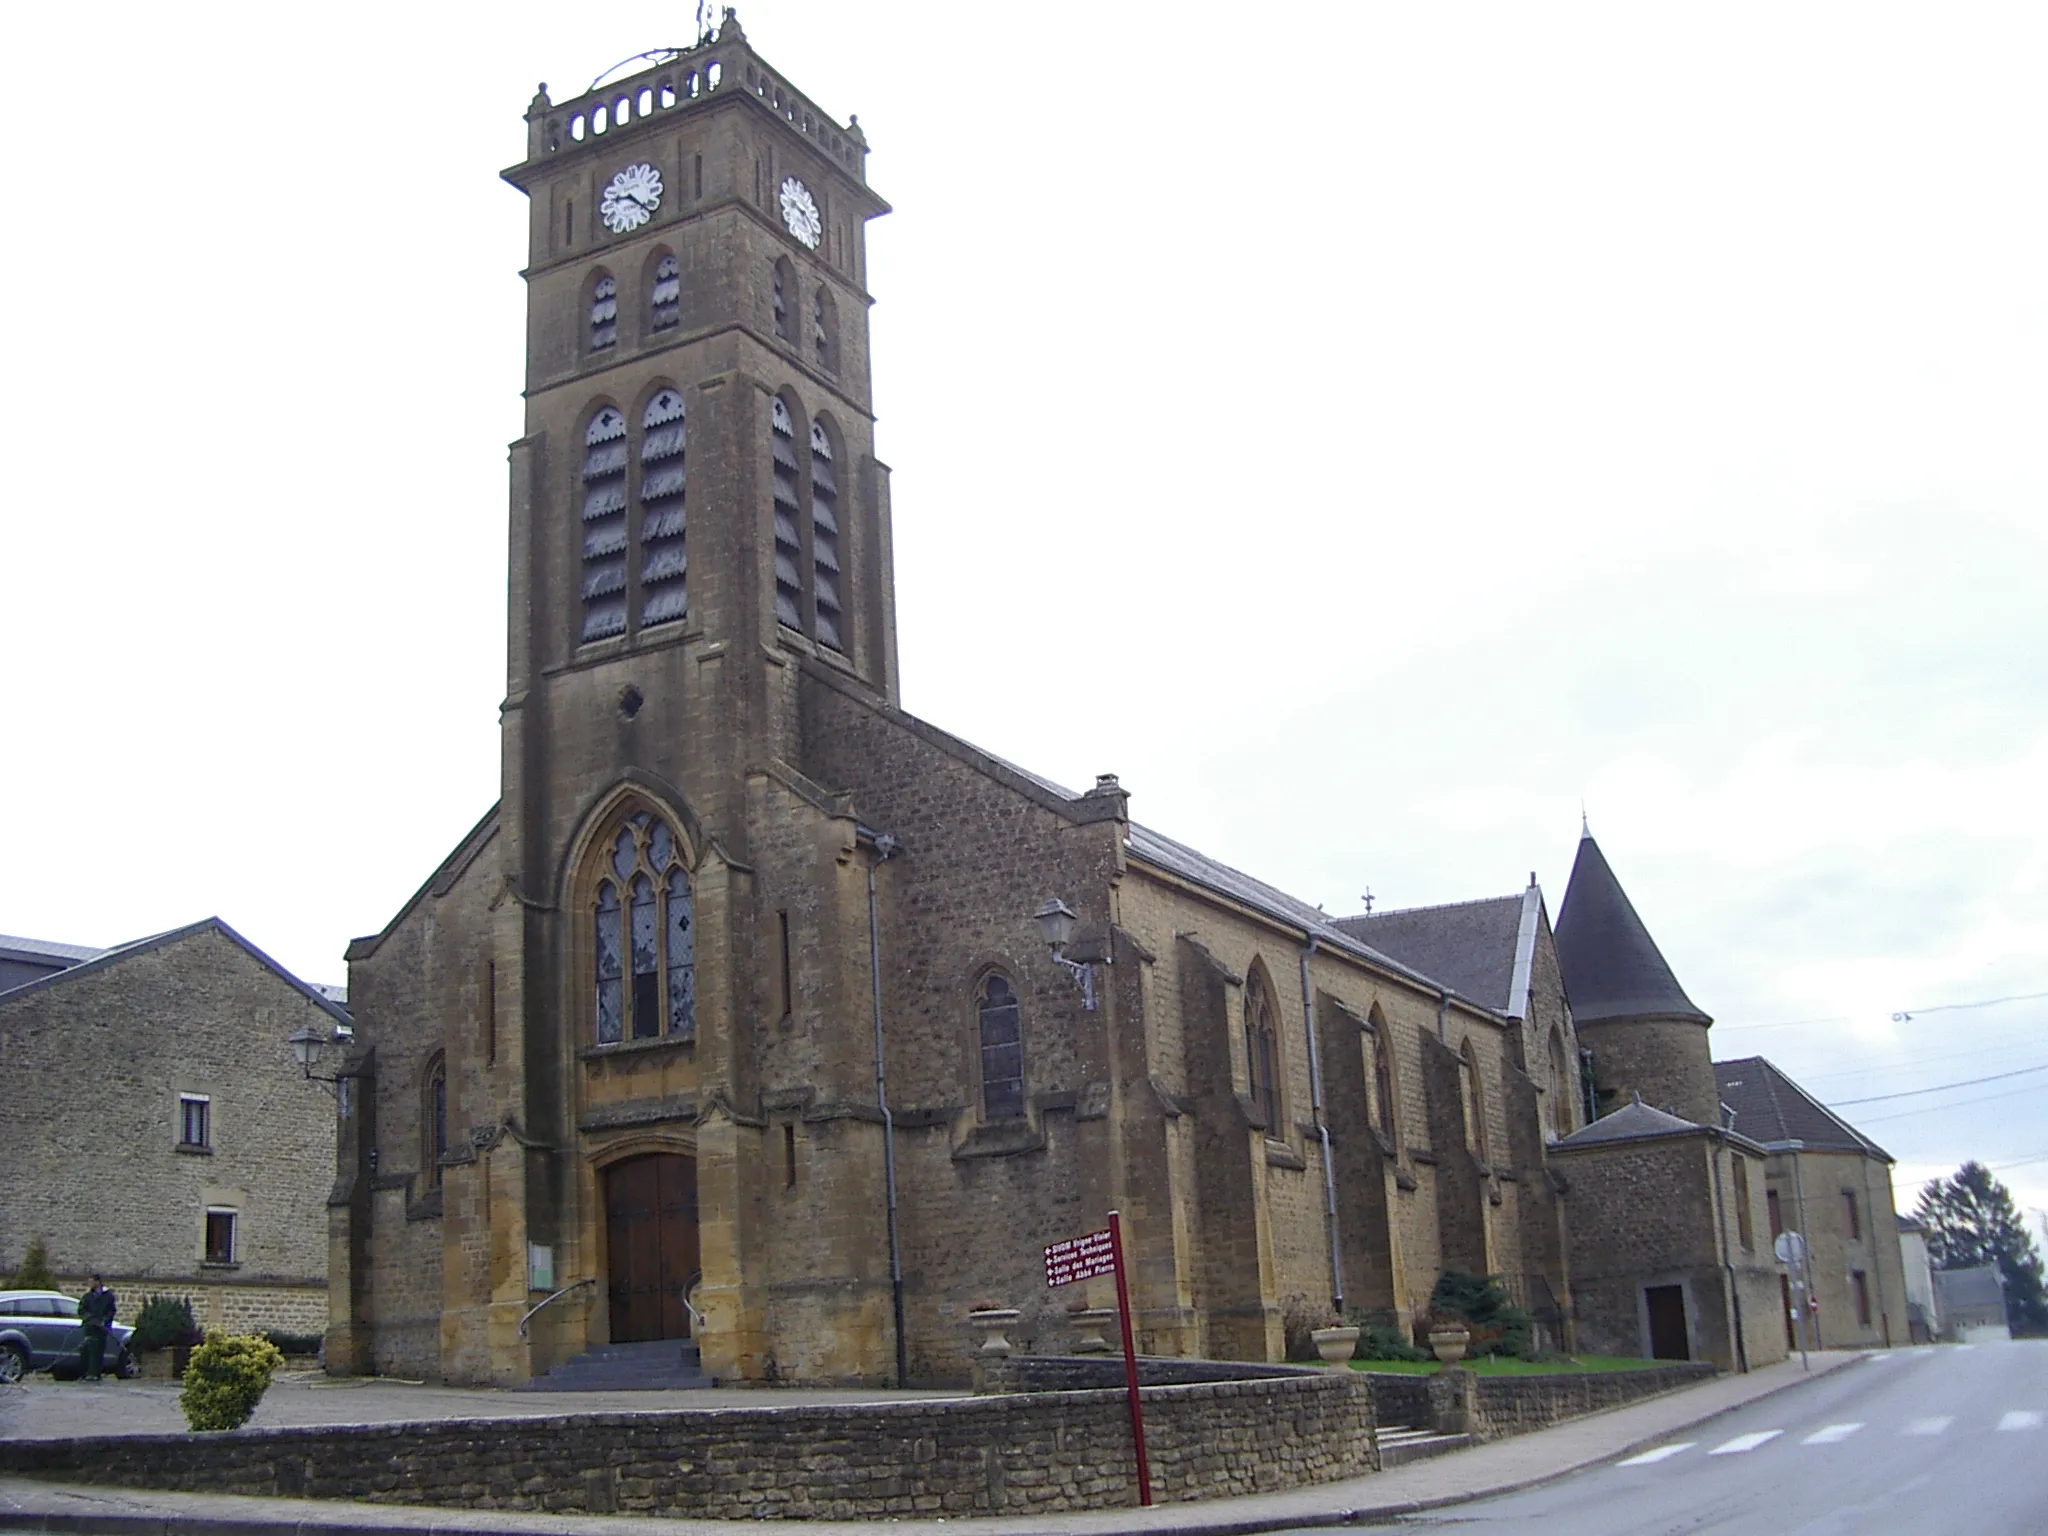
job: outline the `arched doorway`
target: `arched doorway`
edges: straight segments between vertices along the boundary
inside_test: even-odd
[[[691,1335],[685,1293],[700,1264],[695,1159],[674,1153],[653,1153],[622,1161],[604,1170],[611,1342],[617,1343],[686,1338]]]

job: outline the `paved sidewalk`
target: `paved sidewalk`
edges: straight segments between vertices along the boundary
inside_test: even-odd
[[[1765,1396],[1859,1362],[1862,1353],[1815,1354],[1809,1374],[1796,1359],[1742,1376],[1724,1377],[1665,1396],[1365,1478],[1272,1494],[1095,1512],[885,1522],[899,1536],[1238,1536],[1291,1528],[1382,1523],[1406,1514],[1527,1487],[1618,1456]],[[157,1493],[0,1478],[0,1530],[60,1533],[70,1536],[726,1536],[767,1525],[791,1536],[872,1536],[876,1522],[676,1520],[652,1517],[557,1516],[368,1503]],[[872,1401],[897,1394],[725,1393],[677,1394],[705,1407],[740,1406],[739,1399]],[[585,1399],[619,1394],[509,1394],[525,1412],[597,1411]],[[641,1407],[674,1407],[669,1394],[627,1394]],[[413,1388],[416,1392],[468,1399],[482,1394]],[[473,1404],[443,1412],[480,1417]],[[366,1422],[339,1418],[298,1422]]]

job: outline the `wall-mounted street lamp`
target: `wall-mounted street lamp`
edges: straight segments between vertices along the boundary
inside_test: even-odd
[[[305,1079],[323,1084],[338,1102],[341,1096],[338,1086],[345,1074],[326,1075],[314,1070],[322,1063],[326,1047],[332,1038],[309,1023],[293,1034],[288,1042]]]
[[[1093,981],[1093,964],[1070,960],[1064,952],[1073,937],[1078,921],[1077,915],[1057,897],[1049,897],[1033,916],[1051,951],[1051,958],[1075,979],[1082,992],[1085,1010],[1093,1011],[1097,1006]]]

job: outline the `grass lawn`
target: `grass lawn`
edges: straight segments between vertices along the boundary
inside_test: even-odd
[[[1536,1375],[1624,1371],[1659,1367],[1673,1362],[1629,1357],[1588,1356],[1531,1361],[1508,1357],[1491,1356],[1458,1362],[1478,1375]],[[1412,1375],[1431,1375],[1441,1367],[1434,1361],[1371,1361],[1355,1360],[1351,1363],[1353,1370]]]

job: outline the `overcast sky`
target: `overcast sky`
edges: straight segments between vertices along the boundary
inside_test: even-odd
[[[1063,783],[1119,772],[1138,819],[1339,913],[1505,894],[1537,874],[1556,916],[1585,808],[1605,852],[1728,1057],[1762,1052],[1836,1102],[2048,1064],[2048,662],[2048,212],[2048,11],[2036,5],[998,4],[753,0],[740,13],[755,46],[829,113],[861,115],[873,184],[899,210],[870,229],[878,451],[892,464],[905,706]],[[495,797],[503,655],[505,444],[519,434],[525,201],[495,175],[524,154],[522,111],[540,78],[563,100],[627,55],[693,38],[693,4],[409,6],[40,6],[3,24],[16,167],[0,260],[6,317],[0,636],[16,678],[0,765],[0,932],[107,945],[217,913],[307,979],[341,981],[346,940],[381,927]],[[2048,1209],[2048,1073],[1845,1110],[1899,1158],[1898,1193],[1970,1156],[1998,1165],[2024,1206]]]

